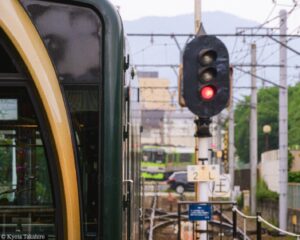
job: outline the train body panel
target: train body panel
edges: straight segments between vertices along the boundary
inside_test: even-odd
[[[4,178],[0,181],[0,199],[6,202],[4,209],[17,206],[24,211],[24,204],[29,201],[31,207],[27,211],[27,228],[23,228],[24,234],[39,234],[50,239],[106,239],[138,239],[140,227],[139,222],[139,208],[134,208],[133,204],[140,206],[140,191],[139,173],[140,143],[139,139],[140,129],[139,113],[132,119],[130,99],[124,92],[131,87],[125,79],[125,67],[124,33],[121,20],[116,10],[109,2],[92,0],[78,1],[0,0],[0,29],[4,33],[0,35],[0,56],[7,61],[0,69],[0,106],[9,104],[16,110],[7,110],[10,114],[18,116],[9,120],[8,126],[6,117],[0,118],[0,129],[4,135],[3,145],[11,151],[4,164],[13,171],[9,173],[9,180]],[[36,214],[36,218],[28,216],[33,212],[44,208],[41,193],[47,184],[49,193],[47,199],[50,205],[51,219],[46,230],[41,232],[32,226],[46,226],[42,220],[39,224],[37,218],[43,219],[43,215]],[[35,136],[26,140],[38,142],[35,148],[27,147],[22,150],[27,157],[22,159],[19,155],[18,135],[27,131],[28,126],[35,130],[30,133]],[[41,123],[19,127],[19,112],[27,107],[38,116],[30,120]],[[31,191],[18,198],[23,185],[30,186]],[[11,212],[20,221],[25,221],[19,213]],[[2,222],[3,226],[15,226],[13,222]],[[24,165],[25,173],[20,173],[19,164]],[[24,177],[32,180],[28,184],[22,183]],[[43,182],[43,178],[38,175],[43,173],[48,180]],[[0,155],[7,151],[0,146]],[[45,153],[41,159],[41,146]],[[136,78],[133,83],[138,84]],[[139,109],[135,101],[135,108]]]

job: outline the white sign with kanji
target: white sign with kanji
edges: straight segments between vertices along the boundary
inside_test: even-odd
[[[214,181],[218,181],[220,174],[220,169],[219,165],[191,165],[187,166],[187,178],[189,182],[201,182]]]
[[[210,192],[210,197],[230,197],[231,192],[230,185],[231,179],[229,174],[221,174],[219,180],[214,182],[210,183],[210,187],[209,187],[211,191]]]

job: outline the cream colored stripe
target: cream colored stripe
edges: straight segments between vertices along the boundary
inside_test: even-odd
[[[67,226],[63,226],[67,231],[68,240],[80,240],[80,222],[79,205],[76,173],[74,156],[71,139],[70,130],[62,96],[55,72],[47,52],[39,35],[22,7],[17,0],[0,0],[0,26],[10,39],[22,58],[26,65],[39,93],[49,121],[57,149],[62,176],[67,218]]]

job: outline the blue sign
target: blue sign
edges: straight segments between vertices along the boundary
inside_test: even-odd
[[[189,207],[189,221],[207,221],[211,220],[212,212],[212,208],[211,204],[205,203],[201,203],[197,204],[190,204]]]

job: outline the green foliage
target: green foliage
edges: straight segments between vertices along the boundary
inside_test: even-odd
[[[241,210],[243,208],[244,202],[244,196],[245,195],[241,194],[237,197],[236,202],[237,200],[237,205]]]
[[[0,185],[3,186],[9,182],[10,180],[11,182],[11,165],[12,151],[10,147],[5,145],[7,144],[11,144],[11,142],[3,140],[1,140],[0,143],[2,145],[0,148],[0,161],[1,159],[0,166],[0,173],[1,171],[0,178]]]
[[[289,126],[288,138],[289,142],[289,146],[298,145],[299,145],[300,141],[300,131],[299,127],[300,119],[300,113],[299,109],[300,103],[300,85],[299,83],[294,87],[289,87],[289,91],[288,92],[289,96],[289,100],[288,105],[289,103],[288,110],[289,108],[288,114],[289,122],[288,126]]]
[[[250,107],[250,98],[245,96],[244,100],[238,103],[235,110],[235,136],[236,152],[242,162],[249,162],[249,127],[247,127],[247,124],[249,124],[250,110],[249,105]]]
[[[288,151],[288,171],[290,171],[292,167],[293,163],[294,157],[290,151]]]
[[[34,191],[34,195],[37,199],[32,200],[44,204],[51,204],[53,200],[52,199],[52,194],[46,156],[44,150],[43,146],[35,146],[34,150],[31,149],[31,155],[34,160],[35,158],[35,165],[32,165],[30,170],[35,177],[33,184],[34,188],[30,189],[30,191]],[[13,149],[13,143],[11,139],[0,140],[0,145],[2,145],[0,148],[0,192],[15,188],[12,184],[12,171],[13,151],[19,150],[21,149],[25,151],[25,149],[20,147]],[[28,157],[23,159],[21,155],[16,154],[15,159],[17,166],[28,160]],[[13,200],[12,194],[4,194],[0,197],[11,198],[10,200]],[[16,169],[17,180],[23,173]],[[29,173],[29,164],[26,164],[26,178]],[[27,189],[29,185],[23,185],[21,186],[16,186],[22,189]]]
[[[274,87],[269,87],[267,88],[263,88],[258,91],[258,105],[257,109],[258,117],[258,157],[260,158],[261,153],[265,151],[266,143],[266,137],[262,130],[264,125],[271,125],[272,130],[268,137],[268,150],[278,149],[278,88]],[[235,140],[237,152],[241,162],[245,163],[249,162],[249,136],[250,114],[250,96],[245,96],[244,99],[237,104],[235,112],[235,119],[236,123]],[[292,87],[289,87],[288,92],[289,97],[288,102],[288,116],[289,120],[288,125],[288,140],[289,146],[300,145],[300,128],[298,127],[300,123],[300,113],[299,109],[300,103],[300,83]]]
[[[258,106],[257,110],[258,116],[258,156],[265,150],[265,143],[266,139],[262,130],[263,126],[267,124],[271,126],[272,130],[268,137],[269,149],[274,149],[278,148],[278,89],[273,87],[269,88],[265,88],[258,91]],[[249,143],[250,109],[250,97],[246,96],[242,102],[238,103],[235,112],[236,129],[235,134],[235,141],[237,149],[237,155],[239,156],[241,161],[245,163],[249,162]]]
[[[289,172],[288,175],[288,182],[299,183],[300,183],[300,172]]]
[[[257,183],[256,196],[258,201],[261,200],[277,200],[279,196],[278,193],[272,191],[268,189],[268,188],[265,182],[261,179],[259,179],[259,181]]]

